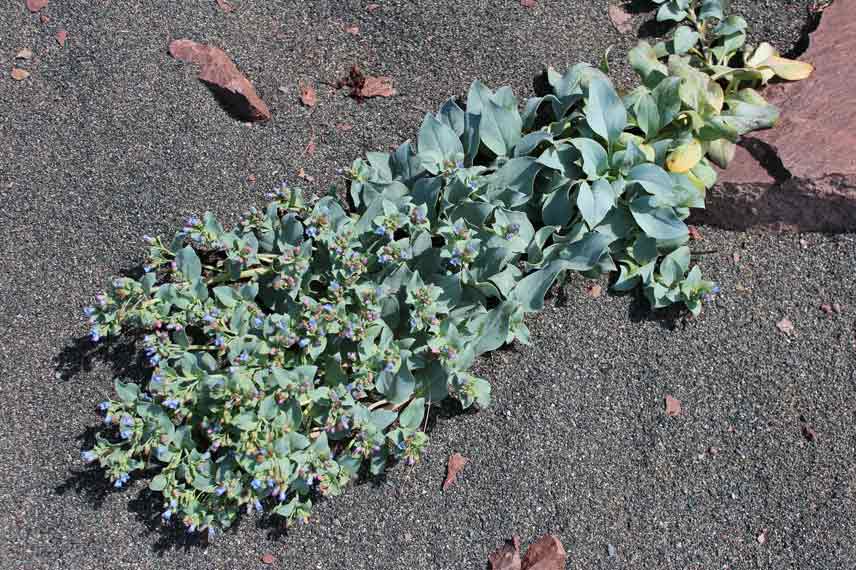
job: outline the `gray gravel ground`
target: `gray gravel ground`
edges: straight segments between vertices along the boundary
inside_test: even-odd
[[[551,531],[561,536],[572,568],[849,569],[856,567],[856,432],[856,346],[856,236],[758,236],[705,229],[703,269],[723,284],[723,293],[700,320],[688,323],[649,316],[628,297],[587,298],[580,278],[570,284],[565,295],[532,321],[534,346],[501,351],[480,361],[480,372],[494,384],[495,405],[486,411],[439,419],[426,460],[413,468],[395,467],[385,482],[361,484],[318,508],[312,524],[280,537],[248,520],[206,548],[157,529],[156,510],[141,481],[118,493],[79,464],[78,453],[96,419],[93,406],[110,392],[112,374],[128,363],[121,349],[106,360],[86,347],[80,309],[109,277],[140,262],[142,234],[168,232],[186,215],[209,209],[231,218],[273,184],[304,168],[318,190],[355,156],[411,137],[422,114],[478,77],[493,85],[509,83],[524,96],[541,66],[596,60],[611,43],[615,76],[626,85],[627,69],[619,63],[637,38],[620,36],[609,25],[605,0],[540,0],[529,10],[515,2],[382,0],[371,15],[361,2],[234,1],[236,12],[224,15],[212,1],[125,0],[51,1],[46,25],[25,10],[23,0],[4,0],[0,15],[0,396],[0,554],[0,569],[257,568],[264,552],[276,556],[275,568],[360,569],[481,569],[488,553],[514,532],[527,539]],[[247,128],[220,109],[191,67],[168,58],[168,40],[181,37],[216,43],[232,55],[274,111],[272,123]],[[354,63],[395,78],[401,96],[357,104],[318,82],[319,105],[312,111],[296,103],[298,81],[332,81]],[[808,0],[734,1],[757,31],[786,52],[799,40]],[[440,492],[447,457],[457,450],[472,460],[452,490]],[[16,51],[32,48],[31,79],[18,83],[7,77]],[[668,392],[683,401],[684,416],[665,418],[662,399]],[[785,315],[793,321],[797,334],[789,339],[774,326]],[[817,430],[813,444],[801,434],[801,416]],[[818,306],[838,301],[843,313],[827,317]],[[52,36],[61,27],[70,33],[62,50]],[[300,156],[312,137],[319,146],[314,156]],[[647,34],[649,14],[639,13],[634,20]],[[342,30],[353,22],[361,27],[356,38]]]

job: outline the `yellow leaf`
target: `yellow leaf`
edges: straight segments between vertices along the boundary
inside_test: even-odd
[[[770,58],[778,55],[778,53],[773,46],[766,42],[762,42],[756,49],[752,56],[746,61],[746,65],[750,67],[758,67],[762,65]]]
[[[654,162],[656,157],[656,152],[653,146],[646,144],[641,144],[639,147],[649,162]]]
[[[769,57],[764,63],[764,66],[771,69],[780,77],[784,79],[793,81],[805,79],[810,76],[813,71],[813,66],[806,62],[788,59],[777,56]]]
[[[702,158],[702,147],[698,140],[694,139],[692,141],[673,150],[667,158],[666,163],[667,169],[672,172],[681,173],[689,172]]]

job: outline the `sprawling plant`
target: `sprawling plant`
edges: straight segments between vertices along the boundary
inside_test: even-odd
[[[641,287],[654,308],[681,302],[695,315],[715,288],[691,263],[686,220],[691,208],[703,208],[705,192],[717,178],[709,161],[726,162],[731,143],[743,132],[772,125],[777,112],[752,89],[789,65],[766,47],[743,49],[743,20],[723,17],[717,2],[669,1],[660,14],[695,25],[678,27],[672,39],[652,47],[643,43],[630,54],[643,84],[621,98],[603,72],[582,63],[562,74],[547,70],[550,93],[526,101],[522,111],[509,88],[492,91],[477,81],[470,88],[464,108],[451,99],[421,123],[416,148],[407,142],[391,153],[370,153],[349,169],[349,205],[329,195],[308,206],[299,190],[279,187],[264,211],[250,209],[234,230],[226,231],[212,215],[190,219],[169,243],[151,237],[145,276],[119,279],[87,309],[93,338],[139,332],[151,373],[143,384],[115,381],[116,398],[102,403],[105,428],[83,459],[99,462],[118,488],[137,470],[155,469],[150,488],[164,493],[164,520],[179,519],[190,531],[230,526],[241,510],[269,511],[290,521],[308,519],[313,497],[338,494],[361,470],[379,474],[391,459],[416,462],[427,440],[421,428],[430,405],[451,396],[464,406],[489,404],[490,384],[468,372],[476,356],[513,341],[529,342],[523,315],[540,309],[552,284],[571,271],[593,276],[614,271],[617,292]]]

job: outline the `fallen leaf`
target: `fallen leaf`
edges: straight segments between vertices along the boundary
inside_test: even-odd
[[[767,540],[767,530],[768,529],[764,528],[757,537],[757,542],[762,545],[766,544]]]
[[[520,3],[522,7],[527,8],[531,8],[535,6],[536,0],[520,0]]]
[[[521,563],[521,570],[565,570],[566,566],[566,552],[558,538],[553,535],[545,535],[537,541],[529,546]]]
[[[707,451],[709,455],[713,456],[714,457],[718,455],[720,451],[720,449],[716,447],[709,447]]]
[[[585,291],[588,296],[592,298],[597,298],[601,296],[602,292],[602,285],[595,283],[593,284],[589,284],[585,286]]]
[[[357,65],[353,65],[349,73],[348,77],[342,79],[337,82],[337,88],[348,87],[351,89],[350,96],[360,102],[366,98],[377,97],[389,97],[397,94],[392,84],[393,80],[389,77],[377,77],[364,75],[361,69]]]
[[[311,139],[305,148],[303,152],[304,155],[313,156],[317,148],[314,139]]]
[[[314,107],[317,103],[317,97],[315,89],[310,85],[299,83],[300,93],[300,99],[303,104],[308,107]]]
[[[828,304],[821,304],[820,306],[820,310],[824,312],[825,314],[830,315],[834,312],[833,311],[832,305]]]
[[[266,565],[271,565],[275,562],[275,558],[272,554],[268,553],[265,553],[261,558],[261,562]]]
[[[347,26],[343,29],[348,33],[355,36],[359,35],[360,29],[357,25],[350,25],[352,26]]]
[[[223,12],[227,13],[231,13],[235,9],[234,6],[225,0],[216,0],[218,6]]]
[[[296,175],[300,178],[305,180],[310,183],[314,182],[315,178],[306,174],[304,169],[301,167]]]
[[[64,47],[65,44],[68,36],[68,32],[65,30],[60,30],[56,33],[55,38],[58,43],[60,47]]]
[[[732,259],[735,264],[738,264],[741,260],[741,256],[739,252],[736,252],[732,253]]]
[[[839,303],[835,302],[837,303],[833,303],[832,308],[835,313],[840,314],[842,313],[842,307]]]
[[[791,320],[786,317],[776,323],[776,327],[783,333],[788,336],[793,336],[795,329],[793,324]]]
[[[13,80],[20,81],[24,80],[30,76],[30,72],[26,71],[26,70],[15,67],[13,67],[10,73]]]
[[[449,457],[447,468],[447,475],[443,483],[442,487],[444,491],[448,490],[455,482],[458,474],[467,462],[468,460],[459,453],[456,453]]]
[[[26,3],[27,8],[33,13],[37,12],[49,4],[49,0],[27,0]]]
[[[352,130],[353,128],[352,124],[346,123],[340,123],[336,124],[336,129],[343,132]]]
[[[47,24],[50,20],[49,16],[48,16],[44,14],[40,14],[40,22],[43,24]]]
[[[31,49],[27,48],[23,48],[15,55],[15,59],[29,60],[33,57],[33,53]]]
[[[621,33],[626,34],[633,31],[632,19],[632,15],[625,10],[621,5],[610,4],[608,8],[608,15],[615,29]]]
[[[816,441],[817,437],[816,431],[808,424],[804,424],[801,430],[804,437],[807,441],[812,442]]]
[[[701,233],[697,227],[692,225],[688,225],[687,227],[690,239],[696,241],[701,241],[703,238]]]
[[[520,546],[520,539],[515,534],[512,539],[507,541],[499,548],[488,556],[490,570],[521,570],[521,561],[519,552]]]
[[[200,65],[199,79],[213,88],[223,102],[237,114],[252,121],[265,121],[271,118],[270,110],[257,94],[252,84],[238,69],[226,53],[222,49],[185,39],[179,39],[170,43],[169,52],[174,58]]]
[[[249,174],[247,178],[248,183],[252,184],[256,182],[256,176],[252,174]]]
[[[371,3],[373,4],[368,4],[366,7],[366,11],[370,13],[374,13],[376,11],[380,8],[380,4]]]
[[[665,395],[665,412],[667,416],[674,417],[681,415],[681,402],[677,399],[670,395]]]

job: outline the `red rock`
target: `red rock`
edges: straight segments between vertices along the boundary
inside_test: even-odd
[[[27,0],[26,3],[27,8],[33,13],[37,12],[49,4],[49,0]]]
[[[224,103],[238,115],[252,121],[265,121],[271,119],[271,114],[267,106],[257,94],[251,82],[240,72],[226,53],[219,48],[185,39],[171,41],[169,48],[170,53],[174,58],[196,64],[201,67],[198,77],[215,91]]]
[[[856,131],[856,75],[852,71],[852,55],[856,50],[856,1],[836,1],[824,11],[819,27],[810,37],[810,48],[799,58],[814,64],[815,70],[809,79],[770,87],[763,92],[764,96],[781,110],[781,119],[773,129],[752,133],[744,137],[729,168],[721,173],[719,183],[707,195],[707,208],[693,220],[735,229],[762,227],[784,230],[840,232],[856,229]]]
[[[558,538],[553,535],[545,535],[529,547],[521,563],[521,570],[565,570],[566,566],[566,552]]]
[[[519,537],[515,535],[512,539],[508,541],[501,547],[489,555],[488,559],[491,570],[521,570],[521,561],[519,553],[520,545]]]

